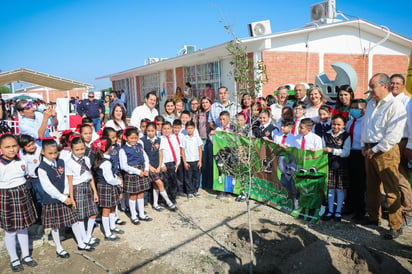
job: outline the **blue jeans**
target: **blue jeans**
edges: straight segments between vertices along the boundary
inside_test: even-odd
[[[92,119],[94,128],[97,133],[98,129],[99,131],[101,127],[101,122],[100,118],[94,118]]]

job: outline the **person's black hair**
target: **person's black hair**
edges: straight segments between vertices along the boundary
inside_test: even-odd
[[[122,138],[123,134],[123,130],[119,130],[116,132],[117,138]]]
[[[208,83],[205,85],[207,89],[207,87],[211,88],[213,86],[209,83]]]
[[[165,121],[162,126],[163,127],[167,125],[171,126],[172,128],[172,124],[168,121]],[[175,119],[175,121],[176,121],[176,120]]]
[[[70,142],[69,141],[71,136],[75,134],[75,133],[71,131],[72,132],[66,133],[68,134],[61,135],[60,139],[59,140],[60,144],[58,148],[59,148],[59,151],[66,147],[68,147]]]
[[[163,116],[162,115],[158,115],[153,119],[160,122],[164,122],[165,120]]]
[[[58,148],[58,146],[57,142],[53,139],[45,139],[43,140],[42,141],[42,148],[43,152],[46,148],[50,147],[54,147]]]
[[[92,119],[88,117],[84,117],[83,119],[82,117],[82,123],[83,125],[87,123],[88,124],[92,123],[93,125],[93,123]]]
[[[331,107],[327,105],[323,105],[319,107],[319,110],[323,110],[329,113],[333,112],[332,111]]]
[[[95,170],[96,171],[101,164],[104,157],[104,152],[108,150],[112,145],[111,139],[107,137],[104,136],[94,142],[99,142],[106,141],[106,143],[104,149],[103,147],[104,151],[100,148],[97,148],[94,152],[94,159],[93,170]]]
[[[294,121],[289,119],[284,119],[286,120],[282,120],[281,123],[282,126],[294,126]]]
[[[182,126],[182,121],[179,119],[175,119],[173,122],[173,126]]]
[[[190,117],[191,116],[190,111],[186,110],[183,110],[181,113],[180,117],[184,114],[190,115],[188,116]]]
[[[189,83],[191,82],[187,82],[184,84],[191,88],[193,86]]]
[[[401,74],[394,74],[390,76],[390,80],[392,80],[394,78],[400,78],[402,80],[402,84],[405,85],[405,77]]]
[[[11,134],[4,134],[0,136],[0,147],[4,139],[5,140],[6,138],[10,138],[14,139],[18,144],[18,141],[16,137],[17,136],[15,136]]]
[[[146,118],[143,118],[140,122],[140,124],[144,123],[148,124],[146,123],[150,122],[150,119]]]
[[[236,115],[236,117],[243,116],[246,120],[246,116],[245,113],[241,112],[240,112]]]
[[[260,112],[259,114],[263,114],[263,113],[267,114],[270,119],[271,115],[271,114],[269,110],[265,108],[263,108]]]
[[[109,133],[110,134],[114,132],[117,134],[116,130],[114,128],[110,127],[106,127],[103,129],[102,136],[109,137]]]
[[[146,127],[146,131],[148,127],[154,127],[155,130],[157,130],[157,126],[155,122],[151,122],[147,123]]]
[[[345,126],[347,122],[347,120],[342,114],[338,113],[339,114],[334,115],[331,120],[333,121],[334,120],[339,118],[340,119],[344,122]]]
[[[190,126],[196,127],[194,122],[190,120],[190,121],[187,122],[185,126],[186,129],[189,125]]]
[[[367,105],[367,101],[364,99],[360,99],[361,98],[357,99],[354,99],[351,103],[351,105],[356,103],[357,104],[361,104],[365,106]]]
[[[222,111],[219,115],[219,117],[226,116],[230,118],[230,113],[227,111]]]
[[[312,128],[314,123],[312,119],[310,118],[305,118],[301,120],[300,124],[301,124],[307,127]]]
[[[151,96],[149,95],[154,95],[156,97],[156,101],[158,99],[157,96],[157,91],[153,90],[154,91],[150,91],[150,92],[146,94],[145,99],[147,99]]]
[[[300,106],[304,109],[306,109],[306,104],[302,101],[297,101],[293,104],[293,108],[295,108],[299,106]]]
[[[19,136],[18,137],[18,143],[21,148],[24,149],[24,147],[28,145],[29,143],[34,142],[35,142],[35,140],[32,136],[24,134],[23,134]]]
[[[124,136],[127,137],[128,137],[132,134],[136,134],[139,135],[139,132],[137,128],[135,127],[128,127],[124,132]]]
[[[92,126],[91,126],[88,124],[82,124],[79,128],[79,133],[81,134],[84,128],[88,127],[92,130],[93,130]]]
[[[85,144],[84,139],[79,136],[77,136],[73,138],[70,143],[70,147],[73,148],[74,145],[82,143],[83,144]]]
[[[349,93],[350,95],[350,99],[349,106],[350,106],[352,101],[354,98],[354,92],[351,86],[349,85],[344,85],[340,86],[337,93],[337,97],[336,102],[335,109],[340,111],[342,110],[344,106],[340,100],[339,99],[339,95],[341,91],[344,91]]]
[[[267,95],[265,99],[266,99],[266,102],[268,106],[272,106],[271,105],[276,103],[276,99],[275,96],[274,96],[270,94],[268,95]]]

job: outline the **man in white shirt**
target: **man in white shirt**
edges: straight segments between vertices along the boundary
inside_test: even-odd
[[[390,80],[389,76],[383,73],[378,73],[373,76],[369,83],[369,87],[371,99],[368,103],[362,125],[361,137],[362,153],[365,158],[367,194],[367,210],[369,215],[369,219],[363,223],[369,225],[379,225],[381,218],[381,201],[380,184],[382,183],[385,191],[387,195],[386,199],[389,211],[389,225],[390,229],[384,236],[385,239],[394,239],[402,234],[402,218],[401,197],[399,189],[399,173],[398,169],[400,160],[400,156],[398,143],[401,139],[406,120],[406,112],[404,106],[389,92]]]
[[[309,104],[310,103],[309,99],[307,95],[307,91],[305,85],[301,84],[296,84],[294,90],[295,94],[296,102],[301,101],[305,103],[305,105]]]
[[[158,115],[158,111],[155,107],[157,103],[157,99],[156,91],[152,91],[145,95],[145,102],[143,105],[136,107],[133,111],[131,116],[130,125],[135,127],[140,128],[140,123],[142,119],[146,118],[150,120],[151,121],[153,121],[156,116]]]

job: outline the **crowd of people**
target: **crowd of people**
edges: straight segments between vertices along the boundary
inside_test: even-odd
[[[186,93],[177,88],[176,95],[164,102],[162,115],[157,110],[158,99],[155,91],[146,93],[144,103],[133,110],[130,120],[126,117],[127,100],[112,92],[105,101],[95,100],[93,92],[88,93],[88,99],[76,104],[77,112],[83,117],[82,122],[75,130],[64,130],[58,141],[49,135],[47,125],[57,125],[55,110],[50,106],[41,113],[36,111],[32,102],[23,99],[15,104],[20,117],[20,136],[4,132],[0,137],[0,223],[5,232],[5,241],[12,271],[22,271],[24,265],[31,267],[38,265],[29,254],[28,227],[37,222],[50,229],[58,258],[69,258],[69,254],[61,245],[59,231],[61,227],[71,227],[80,251],[93,251],[100,241],[92,235],[96,220],[100,220],[105,241],[117,241],[124,231],[116,227],[126,222],[119,219],[118,210],[130,211],[130,222],[135,225],[153,220],[145,213],[144,206],[149,202],[155,211],[176,210],[177,197],[192,199],[199,196],[199,188],[213,189],[213,137],[217,130],[262,139],[286,148],[291,147],[307,150],[323,150],[329,157],[328,189],[320,214],[323,220],[341,221],[344,211],[354,213],[353,219],[365,225],[379,225],[382,217],[381,195],[385,195],[389,216],[389,229],[384,238],[393,239],[402,234],[402,226],[409,224],[412,217],[412,198],[407,166],[408,158],[412,159],[412,146],[408,140],[408,129],[412,129],[412,108],[409,98],[404,92],[405,79],[399,74],[390,76],[380,73],[373,76],[369,83],[369,97],[365,99],[354,99],[354,92],[350,86],[340,86],[334,107],[327,103],[327,98],[319,87],[313,86],[308,91],[304,84],[296,84],[294,102],[288,101],[288,87],[279,87],[273,96],[253,98],[248,94],[241,95],[240,104],[231,100],[227,87],[219,87],[216,98],[210,84],[201,94],[201,99],[192,97],[190,82],[186,84]],[[287,185],[287,189],[295,207],[298,207],[299,194],[294,185]],[[17,254],[16,239],[21,249],[21,258]],[[242,194],[235,200],[244,201],[246,197]]]

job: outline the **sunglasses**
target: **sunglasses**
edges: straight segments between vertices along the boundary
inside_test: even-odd
[[[33,103],[32,102],[28,102],[23,108],[27,110],[31,108],[33,105]]]
[[[88,96],[88,98],[94,98],[94,96]]]

